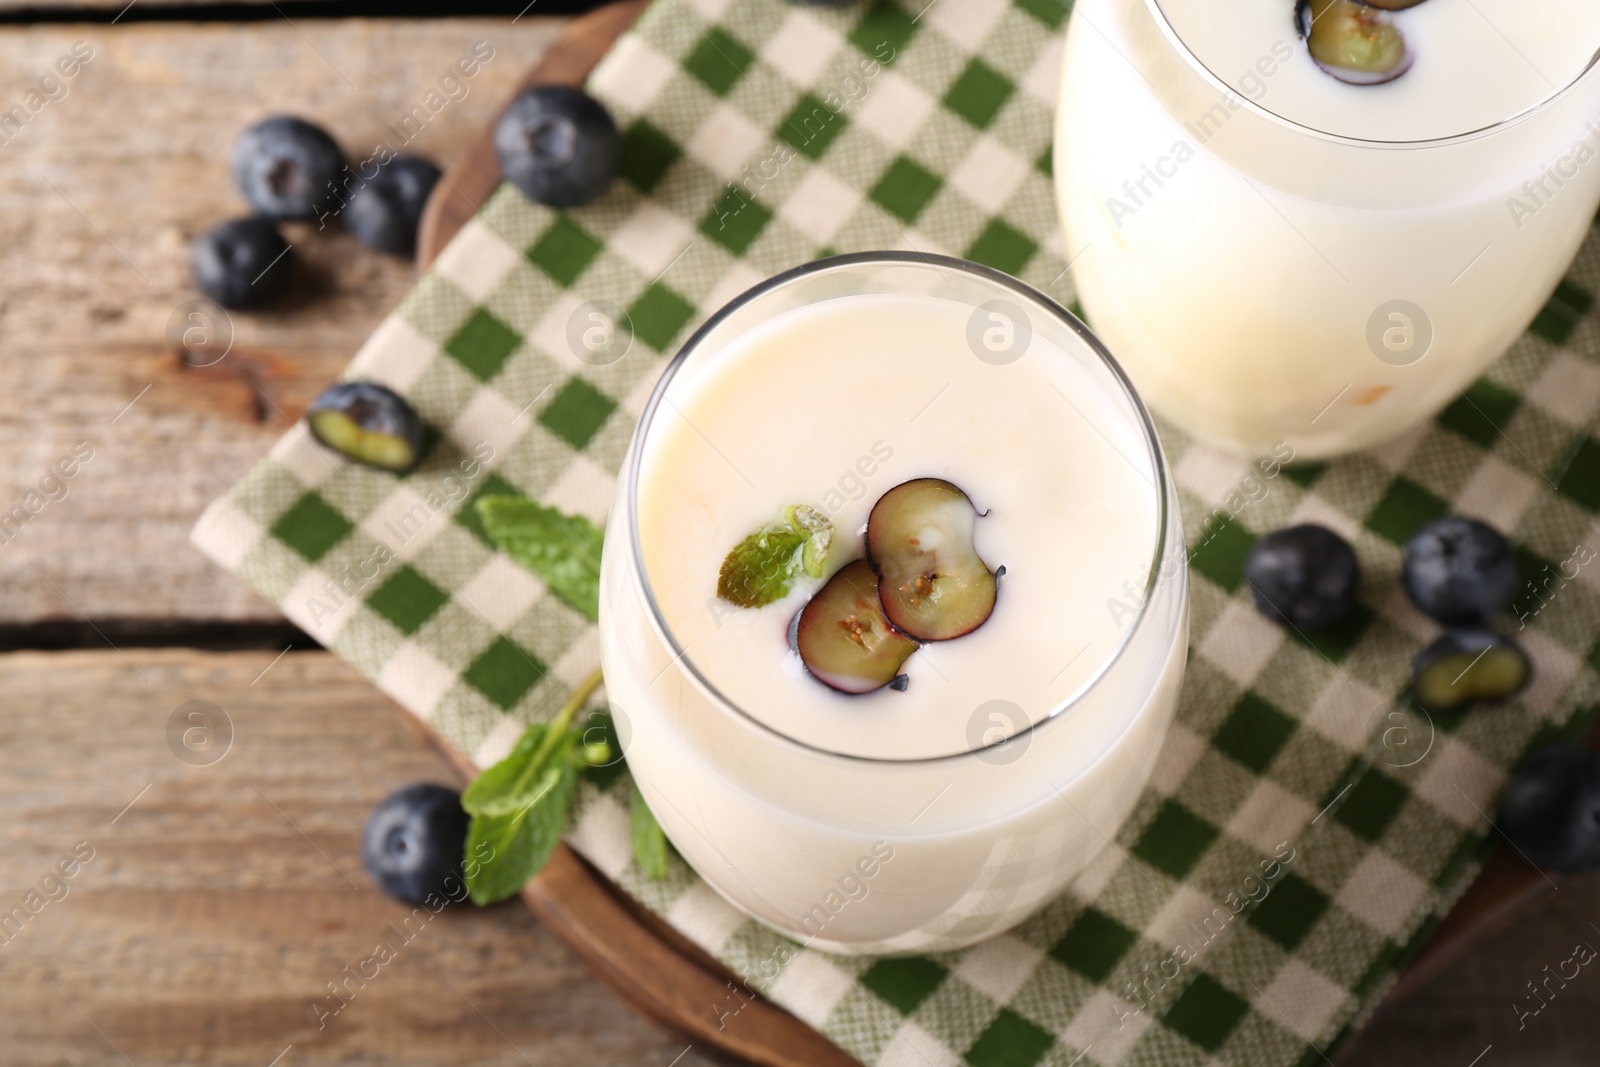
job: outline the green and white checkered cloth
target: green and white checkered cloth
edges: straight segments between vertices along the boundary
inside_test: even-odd
[[[1372,452],[1262,480],[1249,464],[1163,428],[1194,550],[1192,651],[1182,703],[1153,780],[1116,842],[1065,895],[1014,931],[962,952],[930,958],[842,959],[799,948],[771,982],[754,975],[778,950],[778,937],[737,913],[678,861],[666,882],[648,883],[630,864],[626,777],[584,791],[570,843],[621,886],[865,1064],[894,1067],[1156,1064],[1312,1064],[1354,1029],[1475,873],[1491,839],[1487,819],[1508,770],[1529,747],[1586,722],[1600,667],[1600,565],[1552,578],[1581,544],[1600,551],[1599,324],[1589,315],[1600,273],[1600,242],[1592,241],[1531,333],[1432,424]],[[835,10],[766,0],[659,0],[594,73],[592,85],[625,130],[624,179],[596,204],[558,215],[503,187],[358,354],[347,376],[381,380],[407,395],[438,437],[420,468],[402,478],[341,463],[297,428],[199,522],[195,541],[482,766],[504,754],[526,723],[549,715],[597,662],[596,630],[488,542],[469,503],[476,494],[518,492],[603,522],[630,431],[667,357],[700,319],[754,282],[830,251],[902,248],[958,254],[1004,269],[1069,302],[1072,295],[1051,195],[1049,152],[1065,7],[1053,0],[901,0]],[[1408,605],[1396,582],[1402,543],[1424,521],[1453,510],[1483,517],[1515,539],[1529,578],[1549,588],[1521,604],[1537,678],[1517,702],[1434,723],[1401,711],[1410,659],[1437,631]],[[1257,535],[1298,520],[1324,522],[1354,542],[1367,577],[1351,621],[1308,641],[1263,620],[1242,584],[1242,561]],[[587,300],[625,308],[633,339],[624,357],[607,363],[573,340],[587,324]],[[1295,849],[1260,904],[1232,913],[1281,842]]]

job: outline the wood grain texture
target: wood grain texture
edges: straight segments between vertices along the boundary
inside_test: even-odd
[[[381,142],[448,162],[478,133],[564,24],[531,16],[520,20],[334,21],[216,25],[160,24],[0,29],[0,112],[13,106],[80,39],[95,51],[61,99],[45,104],[0,151],[0,513],[8,512],[78,441],[90,441],[96,457],[10,541],[0,546],[0,624],[75,616],[277,619],[278,612],[188,547],[187,531],[204,506],[246,472],[350,357],[414,281],[411,264],[366,251],[343,232],[316,233],[315,223],[285,227],[308,270],[289,307],[269,314],[234,314],[236,341],[226,360],[206,370],[185,368],[166,342],[167,321],[177,307],[192,298],[186,245],[194,235],[244,210],[227,174],[227,152],[240,129],[269,112],[297,112],[325,124],[358,161]],[[487,41],[496,53],[458,98],[431,114],[410,146],[394,129],[475,42]]]
[[[68,883],[69,895],[44,907],[0,948],[0,1061],[11,1067],[80,1064],[145,1064],[263,1067],[292,1043],[281,1067],[327,1064],[666,1065],[685,1048],[621,1005],[518,904],[485,909],[453,904],[428,923],[401,928],[410,910],[377,894],[360,868],[359,834],[368,810],[385,793],[415,779],[449,781],[452,771],[403,726],[405,713],[376,692],[357,672],[325,653],[291,653],[251,685],[273,656],[137,650],[129,653],[27,653],[0,657],[0,690],[8,695],[0,736],[0,913],[10,913],[77,842],[88,841],[95,855]],[[211,699],[231,717],[235,740],[224,758],[209,766],[187,766],[168,750],[165,726],[174,709],[191,699]],[[398,952],[319,1029],[315,1004],[332,1005],[325,983],[341,981],[384,941]],[[678,1067],[703,1067],[708,1061],[691,1051]]]

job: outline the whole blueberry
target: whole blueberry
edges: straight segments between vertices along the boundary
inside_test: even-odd
[[[1521,572],[1505,538],[1490,526],[1468,517],[1447,517],[1433,521],[1417,532],[1406,546],[1402,568],[1402,584],[1418,610],[1447,625],[1482,622],[1508,609],[1522,584]]]
[[[274,116],[246,129],[234,145],[230,166],[236,186],[256,213],[278,220],[311,219],[338,206],[336,194],[346,161],[338,145],[323,129],[293,116]]]
[[[396,790],[375,806],[365,826],[362,842],[362,864],[381,891],[397,900],[414,904],[425,903],[430,895],[459,899],[463,891],[463,860],[470,816],[461,808],[459,792],[440,785],[417,783]]]
[[[1245,577],[1252,589],[1258,609],[1269,617],[1301,629],[1324,627],[1343,619],[1355,603],[1360,581],[1360,568],[1351,546],[1335,532],[1319,525],[1305,524],[1274,531],[1257,541],[1246,560]]]
[[[366,180],[353,194],[344,212],[345,225],[364,245],[382,252],[408,257],[414,253],[420,217],[429,195],[441,176],[439,168],[424,158],[412,156],[397,156],[380,165],[374,177]]]
[[[544,86],[527,89],[510,103],[495,127],[494,142],[504,175],[531,200],[556,207],[576,206],[592,200],[604,193],[616,176],[621,154],[619,133],[610,115],[598,101],[580,90],[563,86]]]
[[[1498,825],[1510,841],[1533,863],[1565,873],[1600,869],[1600,756],[1586,749],[1567,746],[1554,746],[1537,751],[1518,769],[1507,786],[1501,802]]]
[[[292,285],[297,264],[294,254],[271,220],[257,216],[227,221],[195,239],[191,247],[191,268],[195,283],[201,292],[225,308],[246,309],[263,307],[280,299]]]

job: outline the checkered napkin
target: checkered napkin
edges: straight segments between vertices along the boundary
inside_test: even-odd
[[[644,880],[630,862],[627,776],[583,792],[570,842],[611,879],[864,1063],[886,1067],[1130,1064],[1313,1064],[1361,1021],[1480,865],[1505,772],[1531,745],[1576,729],[1595,695],[1600,654],[1600,564],[1574,568],[1577,546],[1600,550],[1593,514],[1600,505],[1600,328],[1590,316],[1600,245],[1593,241],[1529,335],[1433,423],[1371,453],[1264,477],[1262,470],[1163,428],[1192,548],[1192,652],[1181,706],[1152,782],[1116,842],[1066,894],[1016,930],[965,951],[928,958],[842,959],[799,948],[770,982],[755,977],[780,952],[777,936],[740,916],[679,862],[664,883]],[[490,544],[470,504],[479,494],[521,493],[603,522],[630,431],[668,355],[702,317],[761,278],[831,251],[903,248],[959,254],[1006,270],[1069,302],[1072,290],[1053,209],[1049,148],[1065,8],[1052,0],[916,0],[830,10],[769,0],[659,0],[616,47],[591,80],[626,132],[622,181],[597,204],[558,215],[503,187],[358,354],[347,376],[382,380],[407,395],[437,436],[421,468],[402,478],[337,462],[298,427],[199,522],[195,541],[482,766],[504,755],[526,723],[548,716],[598,661],[595,629]],[[1396,582],[1402,544],[1421,523],[1453,510],[1482,516],[1512,536],[1540,592],[1520,602],[1537,680],[1516,703],[1435,722],[1394,709],[1412,657],[1437,631],[1408,606]],[[1242,584],[1243,559],[1259,534],[1299,520],[1325,523],[1354,542],[1366,574],[1361,605],[1347,623],[1307,640],[1262,620]],[[600,360],[573,339],[594,300],[626,310],[627,355]],[[1261,864],[1293,852],[1261,900]]]

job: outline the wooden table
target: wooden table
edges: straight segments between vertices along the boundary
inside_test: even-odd
[[[475,41],[488,40],[497,52],[463,99],[440,111],[411,146],[444,162],[462,148],[559,28],[558,19],[323,21],[295,11],[294,23],[0,26],[0,110],[9,106],[78,39],[96,50],[63,99],[49,103],[0,153],[0,511],[10,510],[79,441],[91,442],[95,458],[0,551],[0,812],[0,914],[12,910],[81,841],[94,856],[0,951],[0,1064],[282,1064],[696,1065],[709,1061],[630,1014],[515,903],[486,911],[447,909],[320,1029],[315,1006],[408,912],[372,891],[360,869],[357,835],[369,806],[392,787],[421,778],[449,779],[446,767],[360,675],[322,651],[280,652],[296,635],[275,610],[189,548],[186,533],[201,508],[243,473],[336,372],[412,281],[408,264],[363,252],[349,236],[290,228],[312,277],[283,314],[235,317],[237,340],[227,360],[207,371],[181,367],[163,339],[170,314],[191,297],[184,247],[191,236],[242,209],[226,178],[226,151],[239,128],[269,111],[292,110],[323,121],[352,151],[375,143]],[[1579,980],[1520,1034],[1510,1005],[1545,964],[1564,958],[1600,917],[1600,881],[1576,881],[1420,994],[1379,1017],[1352,1062],[1463,1067],[1492,1043],[1484,1062],[1592,1063],[1600,979]],[[220,762],[197,768],[174,758],[165,736],[174,709],[199,698],[226,710],[235,739]]]

